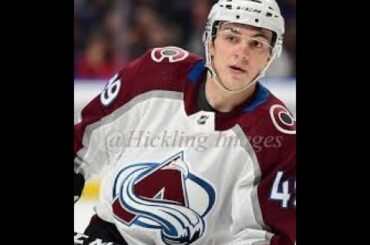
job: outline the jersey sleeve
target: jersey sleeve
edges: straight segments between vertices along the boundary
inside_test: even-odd
[[[98,173],[104,165],[114,163],[125,150],[124,143],[128,136],[126,133],[130,130],[134,129],[140,119],[140,102],[145,99],[144,93],[156,90],[174,91],[181,92],[183,87],[183,82],[189,69],[200,57],[176,47],[165,47],[151,49],[122,68],[118,74],[112,77],[100,94],[95,98],[82,110],[81,117],[81,121],[75,126],[74,143],[75,165],[75,172],[81,172],[86,179],[94,173]]]
[[[270,107],[270,117],[272,124],[271,131],[268,133],[273,136],[277,143],[274,148],[266,148],[257,153],[259,162],[261,167],[261,179],[258,185],[258,198],[264,225],[266,229],[273,234],[269,245],[294,245],[296,238],[296,147],[295,120],[285,106],[279,105],[274,105]]]
[[[81,119],[74,127],[74,169],[75,173],[81,173],[86,180],[94,174],[97,174],[106,164],[113,164],[125,150],[124,134],[131,128],[132,130],[138,122],[140,116],[137,110],[134,114],[131,110],[133,106],[132,100],[134,96],[132,93],[132,79],[129,77],[137,72],[147,55],[143,55],[124,67],[115,75],[111,78],[99,95],[98,95],[83,108],[81,112]]]
[[[269,110],[269,116],[264,113],[256,117],[258,123],[257,130],[250,131],[249,138],[250,144],[255,145],[257,141],[260,147],[254,147],[254,156],[251,160],[259,167],[255,174],[255,180],[253,184],[252,201],[253,216],[248,218],[256,221],[252,226],[250,221],[244,221],[243,225],[239,225],[232,244],[252,244],[275,245],[294,245],[296,240],[296,147],[295,120],[283,105],[272,105]],[[239,206],[233,214],[236,218],[245,209],[251,208],[244,205],[248,202],[243,202],[243,198],[248,199],[247,195],[245,191],[249,182],[243,179],[239,185],[239,191],[236,196],[234,203],[238,203]]]
[[[271,239],[270,245],[294,245],[296,238],[296,161],[295,144],[282,141],[282,144],[287,144],[287,146],[283,146],[281,150],[282,151],[281,158],[276,159],[276,165],[264,174],[258,187],[258,195],[264,222],[268,230],[270,230],[273,235]],[[286,141],[294,141],[295,143],[295,136],[289,136],[289,138],[294,137],[294,139],[286,139]]]

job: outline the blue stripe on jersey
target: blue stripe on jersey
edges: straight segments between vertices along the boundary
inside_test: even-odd
[[[267,100],[270,94],[266,87],[259,83],[258,82],[256,87],[257,91],[257,94],[254,100],[247,104],[243,111],[246,112],[252,112],[260,105]]]
[[[188,75],[188,77],[191,81],[193,86],[195,83],[198,79],[202,72],[205,68],[204,63],[205,65],[205,61],[203,60],[201,60],[197,62],[190,71]]]

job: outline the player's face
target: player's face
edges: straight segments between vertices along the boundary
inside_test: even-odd
[[[210,47],[210,54],[213,55],[213,65],[220,79],[227,88],[233,90],[237,90],[245,86],[252,81],[267,64],[271,56],[272,47],[270,46],[272,41],[272,32],[264,29],[260,29],[244,25],[239,24],[225,23],[220,26],[218,30],[217,35],[213,43]]]

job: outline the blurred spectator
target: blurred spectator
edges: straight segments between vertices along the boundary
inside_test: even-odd
[[[104,34],[100,32],[95,33],[89,38],[84,54],[79,58],[75,72],[75,73],[78,78],[91,79],[104,79],[109,78],[115,73],[118,68],[112,55],[112,51],[109,47],[108,41]]]
[[[133,21],[130,27],[129,36],[129,47],[131,59],[135,58],[141,55],[150,48],[164,46],[170,46],[168,45],[176,46],[180,45],[178,37],[181,31],[175,24],[165,24],[164,22],[158,14],[154,9],[148,6],[138,6],[135,11]]]
[[[293,64],[294,64],[292,68],[293,70],[292,72],[294,76],[296,71],[295,69],[296,59],[296,19],[294,18],[291,19],[290,18],[286,25],[286,30],[284,43],[284,47],[287,52],[292,60]]]
[[[113,40],[108,44],[111,46],[113,58],[117,64],[123,64],[128,61],[128,51],[127,31],[126,22],[123,13],[122,15],[123,10],[119,6],[115,6],[108,9],[103,19],[103,29],[106,35],[108,36],[109,40]]]
[[[278,3],[281,9],[282,15],[284,16],[285,20],[289,22],[289,20],[294,19],[295,19],[296,13],[296,0],[276,0]]]
[[[82,50],[85,44],[85,32],[84,34],[80,25],[80,23],[75,17],[74,22],[74,56],[75,62],[78,60],[81,54],[81,50]]]
[[[203,31],[207,20],[208,14],[212,6],[212,2],[208,0],[192,0],[190,5],[191,13],[190,17],[191,23],[191,34],[185,46],[185,48],[194,53],[204,56],[204,46],[202,40]]]
[[[178,0],[74,0],[75,12],[74,30],[75,66],[75,77],[98,78],[112,75],[117,68],[142,54],[149,48],[169,45],[182,47],[199,55],[204,55],[204,49],[202,41],[202,34],[209,10],[216,0],[192,0],[188,1]],[[286,30],[281,59],[275,61],[266,75],[270,77],[282,77],[295,76],[296,30],[296,0],[276,0],[279,4],[286,23]],[[95,35],[96,31],[105,37],[95,38],[87,38]]]
[[[150,26],[158,22],[158,16],[156,12],[150,7],[145,5],[146,6],[138,6],[134,11],[132,22],[129,28],[129,42],[130,58],[135,58],[145,52],[147,48],[146,40],[148,31]]]

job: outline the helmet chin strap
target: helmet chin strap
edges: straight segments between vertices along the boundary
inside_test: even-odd
[[[206,52],[206,62],[205,67],[207,68],[211,78],[212,78],[221,89],[228,93],[234,94],[239,93],[245,91],[255,84],[258,80],[264,76],[266,71],[271,64],[274,59],[275,55],[274,51],[273,55],[268,62],[264,69],[261,69],[260,71],[252,81],[248,83],[244,86],[242,88],[233,90],[226,87],[224,83],[222,82],[220,77],[215,69],[213,69],[212,60],[212,58],[208,50],[209,45],[208,45],[210,41],[208,41],[206,45],[205,54]]]

